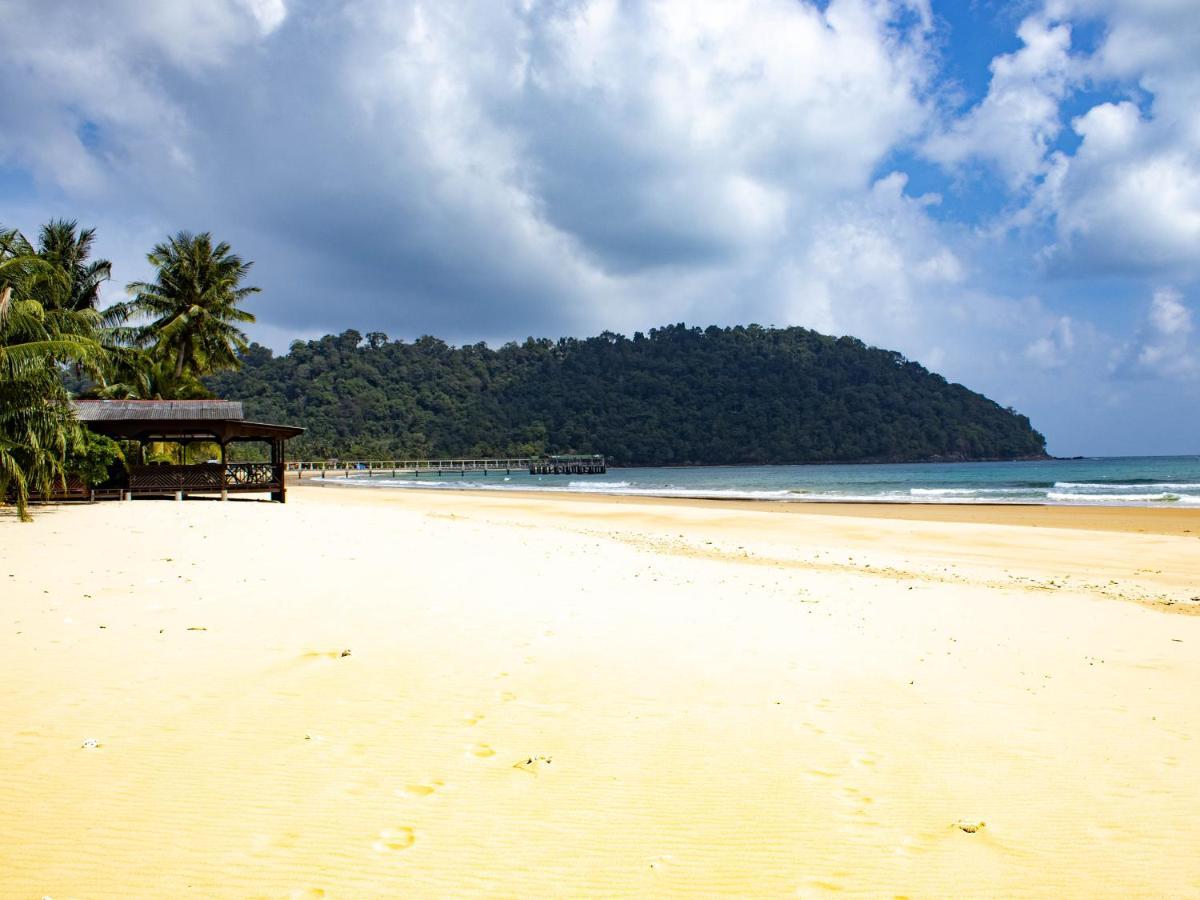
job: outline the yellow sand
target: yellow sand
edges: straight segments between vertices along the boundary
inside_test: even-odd
[[[1200,894],[1200,615],[1200,551],[1200,514],[1159,517],[1140,511],[886,511],[524,497],[298,487],[287,503],[146,502],[43,509],[31,527],[0,517],[0,897],[261,896],[635,896],[672,893],[810,896],[839,891],[888,896],[1176,896]]]

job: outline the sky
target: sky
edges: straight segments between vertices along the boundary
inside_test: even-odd
[[[125,283],[151,276],[145,253],[177,230],[209,231],[253,263],[250,337],[284,353],[291,341],[354,329],[410,340],[431,333],[454,343],[638,331],[669,323],[799,325],[884,346],[1029,415],[1056,455],[1200,454],[1200,11],[1193,0],[529,0],[0,0],[0,51],[7,87],[0,95],[0,224],[34,236],[41,222],[60,216],[97,228],[97,253],[115,264],[106,299],[121,299]]]

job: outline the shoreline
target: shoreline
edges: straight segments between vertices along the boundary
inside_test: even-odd
[[[785,514],[819,515],[933,522],[950,522],[1068,528],[1099,531],[1200,536],[1200,507],[1134,506],[1083,504],[996,503],[943,501],[935,503],[924,501],[891,502],[862,500],[844,501],[782,500],[613,494],[596,491],[546,490],[446,488],[402,488],[349,484],[343,481],[310,479],[289,482],[289,489],[368,491],[386,494],[460,495],[481,498],[510,498],[524,501],[546,499],[553,502],[590,501],[620,505],[670,506],[677,505]]]

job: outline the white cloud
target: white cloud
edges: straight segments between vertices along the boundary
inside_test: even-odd
[[[1072,83],[1071,32],[1069,25],[1053,22],[1037,14],[1024,20],[1017,31],[1024,45],[1013,53],[996,57],[991,64],[992,78],[987,96],[964,116],[950,122],[948,127],[930,138],[924,145],[924,151],[930,158],[947,165],[957,165],[972,159],[986,160],[997,166],[1012,189],[1019,189],[1046,170],[1046,152],[1061,130],[1059,105]]]
[[[927,111],[919,95],[931,74],[924,45],[932,21],[926,4],[834,0],[825,11],[787,0],[714,4],[654,3],[527,4],[523,10],[488,3],[469,7],[362,0],[348,8],[342,41],[329,49],[359,137],[375,150],[371,166],[382,182],[405,186],[406,204],[422,211],[423,227],[453,234],[442,246],[423,242],[424,266],[439,266],[438,256],[470,246],[474,265],[488,271],[498,294],[521,294],[521,312],[556,315],[573,330],[603,327],[641,328],[664,320],[729,308],[731,317],[790,322],[792,298],[750,290],[794,264],[828,207],[869,191],[874,170],[897,143],[918,132]],[[915,261],[929,279],[954,278],[957,259],[935,247]]]
[[[1054,219],[1058,240],[1044,252],[1052,267],[1065,270],[1115,270],[1161,272],[1197,272],[1200,254],[1200,144],[1191,145],[1181,136],[1169,136],[1156,120],[1143,118],[1132,102],[1098,104],[1072,123],[1083,141],[1074,155],[1056,154],[1053,169],[1037,201]]]
[[[1023,187],[1034,189],[1029,205],[1002,218],[997,235],[1012,227],[1037,230],[1049,225],[1055,237],[1040,256],[1053,272],[1075,275],[1118,272],[1189,278],[1200,274],[1200,120],[1195,113],[1200,101],[1200,16],[1190,0],[1050,0],[1020,24],[1021,50],[994,59],[988,95],[965,116],[952,120],[923,144],[924,153],[952,169],[973,159],[994,163],[1018,198]],[[1063,103],[1084,89],[1119,94],[1096,104],[1070,123],[1079,140],[1075,149],[1055,149],[1061,135]],[[1103,28],[1095,49],[1072,48],[1072,30],[1088,27]]]
[[[119,282],[145,275],[128,269],[169,229],[214,230],[256,263],[258,335],[281,348],[288,337],[351,327],[469,340],[640,329],[670,321],[806,325],[896,348],[1015,405],[1067,415],[1076,409],[1056,389],[1105,378],[1112,346],[1081,310],[1056,308],[1057,288],[1033,262],[1039,245],[1056,271],[1102,278],[1107,268],[1189,288],[1196,276],[1197,107],[1194,24],[1177,1],[1053,0],[1021,24],[1022,47],[993,61],[990,94],[956,119],[932,105],[943,86],[932,47],[938,40],[927,0],[736,0],[699,4],[680,0],[345,0],[185,0],[152,4],[137,0],[0,0],[0,51],[16,87],[0,98],[0,172],[33,176],[37,197],[4,204],[28,223],[64,213],[100,227],[101,252],[115,260]],[[1022,206],[1016,233],[978,229],[951,179],[919,198],[904,173],[906,154],[919,145],[956,175],[977,160],[997,168],[1006,204]],[[1079,140],[1063,140],[1064,106],[1084,87],[1103,93],[1070,124]],[[1105,25],[1094,53],[1070,41],[1095,16]],[[1151,352],[1140,372],[1179,372]],[[1096,309],[1130,302],[1111,290],[1097,293]],[[1148,321],[1145,348],[1165,341]]]
[[[287,8],[284,0],[239,0],[240,4],[248,10],[257,22],[261,33],[266,36],[278,28],[283,22],[287,15]]]
[[[1190,278],[1200,274],[1200,119],[1195,113],[1200,101],[1200,19],[1195,4],[1186,0],[1051,0],[1047,14],[1103,23],[1103,35],[1093,54],[1079,60],[1080,72],[1094,88],[1116,88],[1132,98],[1098,103],[1071,124],[1082,141],[1074,153],[1056,153],[1051,160],[1051,173],[1037,201],[1041,214],[1053,218],[1057,239],[1044,254],[1054,269],[1075,274],[1105,270],[1174,278]]]
[[[1027,360],[1040,367],[1050,369],[1064,366],[1075,347],[1074,327],[1070,317],[1063,316],[1058,319],[1050,333],[1035,340],[1026,347],[1024,355]]]
[[[1115,369],[1118,374],[1127,377],[1156,377],[1187,380],[1200,377],[1200,349],[1194,342],[1192,336],[1194,329],[1192,311],[1185,305],[1182,294],[1174,288],[1163,288],[1155,291],[1144,320],[1133,342],[1125,346],[1116,358]]]
[[[1052,173],[1043,188],[1038,203],[1054,217],[1058,240],[1044,254],[1052,266],[1066,270],[1197,271],[1200,257],[1200,144],[1193,146],[1178,136],[1167,136],[1157,121],[1143,117],[1132,102],[1098,104],[1072,123],[1082,142],[1074,155],[1055,154]]]
[[[73,196],[97,199],[116,190],[162,190],[165,178],[181,178],[191,171],[196,135],[184,105],[167,87],[171,69],[195,74],[227,63],[230,52],[275,27],[286,13],[282,0],[173,0],[169,3],[144,3],[137,0],[106,0],[84,4],[52,1],[29,3],[0,0],[0,53],[10,74],[7,88],[0,99],[0,163],[29,170],[36,178]]]

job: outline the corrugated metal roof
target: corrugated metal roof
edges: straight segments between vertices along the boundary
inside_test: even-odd
[[[225,400],[76,400],[74,404],[78,418],[85,422],[144,420],[242,420],[244,416],[242,402]]]

